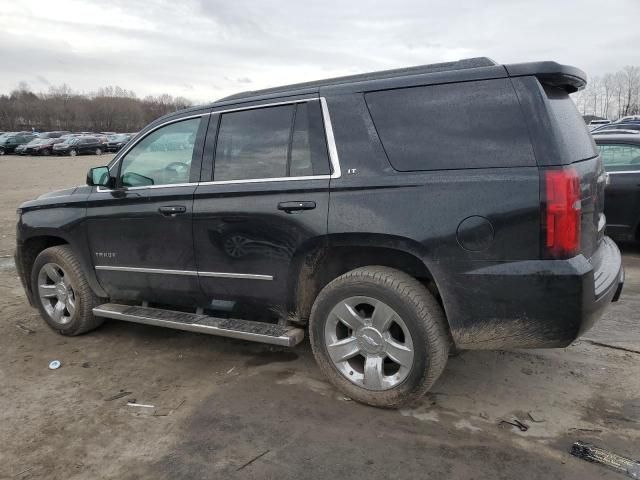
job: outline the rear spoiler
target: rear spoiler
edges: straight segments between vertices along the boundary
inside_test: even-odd
[[[567,93],[572,93],[582,89],[586,86],[587,80],[587,76],[585,72],[577,68],[551,61],[543,61],[541,62],[533,62],[504,65],[507,72],[510,77],[526,76],[536,76],[542,84],[561,88],[567,91]]]

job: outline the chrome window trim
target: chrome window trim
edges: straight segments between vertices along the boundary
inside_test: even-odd
[[[607,171],[606,173],[610,175],[619,174],[640,174],[640,169],[636,170],[618,171]]]
[[[325,97],[315,97],[257,105],[253,105],[215,111],[171,120],[156,126],[133,144],[127,147],[117,160],[109,169],[114,168],[125,155],[141,141],[156,130],[170,124],[182,121],[214,114],[218,114],[284,105],[290,105],[315,101],[320,101],[330,162],[333,172],[330,174],[293,177],[280,177],[234,180],[194,182],[188,183],[157,185],[133,187],[129,187],[125,190],[133,190],[165,188],[205,185],[217,185],[272,182],[337,179],[341,177],[341,169],[333,129],[327,104]],[[97,192],[110,192],[114,190],[97,187]]]
[[[310,180],[327,180],[331,178],[331,175],[317,175],[315,176],[284,177],[260,178],[256,179],[228,180],[220,181],[211,181],[201,182],[197,185],[215,185],[238,184],[248,184],[253,183],[274,182],[291,181]]]
[[[333,172],[330,177],[336,179],[341,177],[341,172],[339,158],[332,125],[327,104],[325,97],[320,97],[321,108],[325,127],[325,131],[329,153],[330,162],[333,168]]]
[[[186,270],[178,270],[154,268],[131,267],[119,266],[111,266],[97,265],[94,269],[105,271],[117,271],[138,273],[164,274],[190,276],[225,278],[264,280],[273,280],[273,275],[236,273],[226,272],[213,272]]]
[[[269,104],[250,105],[220,110],[213,110],[210,114],[220,114],[261,108],[278,106],[285,105],[291,105],[299,103],[304,103],[312,101],[318,101],[320,97],[308,97],[310,98],[305,98],[293,100],[288,100],[279,102],[267,103]]]

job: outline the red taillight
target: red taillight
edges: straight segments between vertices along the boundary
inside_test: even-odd
[[[556,169],[544,171],[546,208],[544,217],[546,221],[545,226],[546,231],[545,238],[546,251],[552,258],[568,258],[576,255],[580,249],[580,234],[581,212],[580,180],[577,171],[573,168]]]

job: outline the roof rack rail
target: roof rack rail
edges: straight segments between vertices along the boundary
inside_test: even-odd
[[[300,83],[281,86],[259,90],[242,92],[225,97],[215,101],[220,102],[265,95],[289,91],[301,90],[326,86],[389,78],[403,76],[424,74],[475,68],[495,66],[498,64],[491,59],[486,57],[474,57],[476,58],[463,59],[455,61],[431,64],[365,73]]]

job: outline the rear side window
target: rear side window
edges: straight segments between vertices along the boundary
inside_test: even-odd
[[[365,99],[382,143],[392,165],[396,170],[407,171],[526,166],[532,166],[536,164],[526,127],[516,95],[507,79],[481,81],[407,88],[366,93]]]
[[[596,147],[588,128],[573,101],[563,89],[549,86],[543,86],[548,101],[550,118],[554,124],[553,128],[556,133],[556,140],[559,144],[563,153],[563,158],[565,163],[570,163],[594,157],[597,153]]]
[[[222,114],[218,134],[214,167],[214,181],[220,181],[279,178],[328,174],[329,170],[327,150],[320,109],[318,102],[309,102],[273,107],[252,109]]]
[[[627,144],[604,144],[599,146],[600,153],[606,171],[640,171],[640,146]]]

